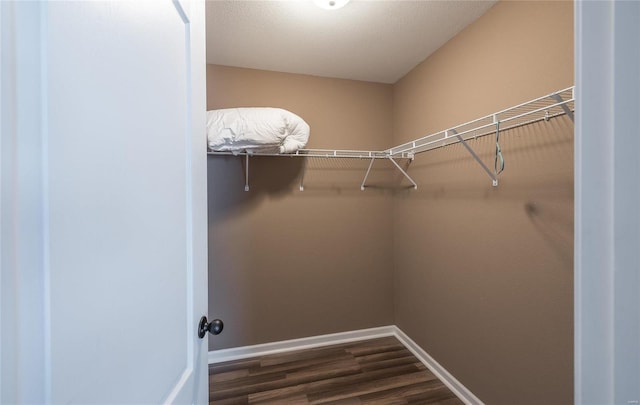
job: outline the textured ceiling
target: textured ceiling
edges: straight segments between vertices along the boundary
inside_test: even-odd
[[[489,9],[496,1],[463,1],[353,0],[343,8],[329,11],[317,7],[311,0],[271,1],[209,0],[206,4],[207,48],[207,63],[304,74],[387,83],[394,83],[446,42]]]

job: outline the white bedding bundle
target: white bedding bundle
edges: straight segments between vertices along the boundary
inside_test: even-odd
[[[207,135],[209,148],[214,151],[286,153],[292,153],[305,146],[309,138],[310,127],[303,119],[291,112],[280,108],[258,107],[254,108],[233,108],[207,111]]]

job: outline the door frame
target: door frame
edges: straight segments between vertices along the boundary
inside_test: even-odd
[[[611,1],[603,2],[576,1],[575,6],[575,72],[576,90],[575,167],[574,306],[574,400],[576,404],[638,403],[640,396],[640,308],[638,301],[640,254],[640,222],[638,211],[640,204],[640,172],[637,155],[640,145],[638,130],[640,124],[640,52],[637,41],[640,36],[640,3]]]

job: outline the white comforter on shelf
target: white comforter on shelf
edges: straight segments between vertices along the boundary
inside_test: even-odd
[[[306,145],[310,131],[310,127],[303,119],[289,111],[279,108],[258,107],[254,108],[235,108],[207,111],[207,135],[209,148],[214,151],[288,153],[294,152]]]

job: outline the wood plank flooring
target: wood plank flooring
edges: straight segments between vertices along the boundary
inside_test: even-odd
[[[242,404],[425,404],[456,405],[464,404],[408,350],[394,336],[377,339],[272,355],[209,365],[210,405]]]

